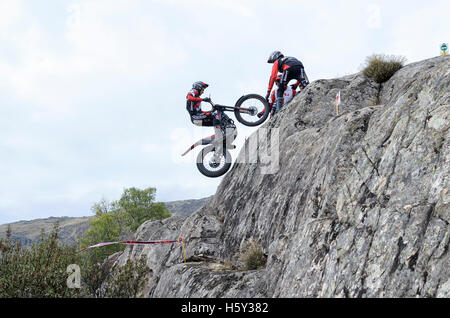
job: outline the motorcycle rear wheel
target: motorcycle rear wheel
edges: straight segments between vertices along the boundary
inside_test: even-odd
[[[220,156],[220,162],[213,162],[213,160],[215,149],[214,145],[209,145],[200,151],[197,157],[197,167],[200,172],[204,175],[212,178],[219,177],[223,175],[230,169],[232,161],[232,157],[228,150],[224,149],[222,154]]]

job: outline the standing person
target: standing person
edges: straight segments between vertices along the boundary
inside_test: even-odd
[[[299,60],[294,57],[286,57],[279,51],[274,51],[269,57],[267,62],[273,65],[271,74],[267,93],[266,98],[268,101],[273,86],[278,73],[282,73],[281,78],[279,89],[277,90],[277,94],[275,103],[272,108],[272,112],[277,112],[281,108],[283,101],[283,95],[285,91],[290,80],[295,79],[298,81],[293,86],[294,91],[300,84],[300,90],[306,87],[309,83],[309,81],[304,70],[303,64]]]
[[[271,111],[271,117],[272,117],[274,113],[274,109],[273,111],[272,108],[276,100],[276,98],[280,85],[281,80],[281,76],[279,74],[275,80],[275,83],[277,87],[273,90],[268,101]],[[282,106],[283,106],[289,102],[294,98],[296,94],[296,90],[293,89],[294,84],[290,86],[287,86],[285,90],[284,90]],[[256,115],[260,118],[264,115],[265,109],[262,109],[264,110]]]

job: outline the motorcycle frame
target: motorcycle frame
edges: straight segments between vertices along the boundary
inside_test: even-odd
[[[233,128],[232,133],[227,133],[226,130],[230,128],[225,128],[225,136],[216,139],[217,133],[213,135],[203,138],[199,140],[187,149],[182,155],[183,157],[192,150],[198,146],[203,145],[208,145],[213,144],[215,148],[215,152],[219,151],[219,152],[223,150],[221,143],[224,143],[225,149],[233,149],[236,147],[230,144],[237,138],[237,128]],[[232,111],[234,112],[237,108],[241,111],[246,111],[250,112],[251,110],[246,108],[242,108],[215,104],[211,101],[209,102],[212,106],[213,110],[217,110],[219,119],[217,118],[221,123],[223,113],[226,111]],[[231,136],[233,137],[231,142],[229,142]]]

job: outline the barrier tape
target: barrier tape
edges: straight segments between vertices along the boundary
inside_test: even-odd
[[[79,251],[80,252],[93,248],[101,247],[116,244],[138,245],[160,244],[182,243],[183,248],[184,260],[185,264],[186,262],[186,252],[184,238],[180,237],[176,240],[172,240],[150,241],[128,241],[106,242],[100,243],[90,246],[84,248]]]

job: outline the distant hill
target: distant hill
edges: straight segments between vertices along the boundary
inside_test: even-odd
[[[62,242],[69,244],[73,244],[89,229],[89,221],[94,216],[89,216],[85,217],[51,217],[43,219],[38,219],[27,221],[20,221],[12,223],[0,225],[0,238],[4,238],[9,224],[11,226],[12,238],[20,241],[23,246],[27,246],[39,240],[41,231],[42,228],[45,233],[49,233],[52,229],[55,223],[59,221],[60,231],[60,238]],[[169,212],[175,215],[188,216],[206,204],[212,197],[212,196],[194,200],[184,200],[164,202]]]
[[[43,229],[45,233],[49,233],[52,229],[55,223],[59,221],[60,231],[59,236],[64,243],[72,244],[75,243],[76,239],[83,235],[88,230],[90,217],[50,217],[43,219],[38,219],[27,221],[20,221],[8,224],[0,225],[0,238],[4,238],[9,224],[11,226],[12,238],[20,241],[22,245],[26,246],[39,240],[41,231]]]
[[[165,202],[166,207],[170,213],[175,214],[181,216],[187,216],[191,214],[208,203],[212,198],[214,196],[212,196],[200,199],[185,200]]]

